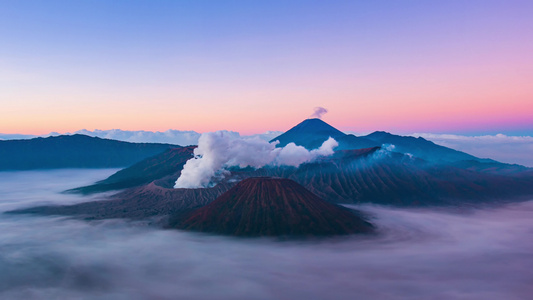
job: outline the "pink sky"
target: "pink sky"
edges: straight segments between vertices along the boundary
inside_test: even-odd
[[[0,48],[0,133],[45,134],[51,132],[71,132],[81,129],[111,129],[163,131],[168,129],[191,130],[202,132],[226,129],[248,134],[274,130],[285,130],[311,115],[314,106],[323,106],[330,111],[323,119],[344,131],[365,132],[384,130],[399,133],[424,132],[492,132],[533,134],[533,50],[531,4],[526,1],[507,2],[483,1],[399,4],[395,2],[377,3],[338,2],[330,5],[295,3],[275,2],[268,6],[243,2],[234,7],[196,4],[136,7],[126,3],[54,6],[43,3],[31,7],[17,2],[6,7],[7,14],[0,18],[0,32],[5,46]]]

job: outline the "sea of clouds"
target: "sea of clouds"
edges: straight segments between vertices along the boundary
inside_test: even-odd
[[[236,239],[148,227],[139,223],[116,220],[89,222],[62,217],[10,215],[0,214],[0,299],[379,299],[529,299],[533,273],[533,201],[496,207],[455,209],[402,209],[370,205],[354,206],[370,215],[379,235],[292,242],[283,242],[267,239]],[[115,170],[57,170],[53,171],[0,172],[0,212],[33,205],[74,203],[95,199],[69,194],[59,194],[63,190],[91,183],[112,174]]]

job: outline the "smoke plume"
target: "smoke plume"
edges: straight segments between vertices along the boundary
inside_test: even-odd
[[[311,161],[320,156],[325,156],[333,154],[333,150],[338,144],[332,137],[324,142],[320,148],[310,151],[301,146],[290,143],[282,148],[276,148],[277,141],[270,143],[257,137],[253,138],[243,138],[230,134],[226,131],[219,131],[215,132],[205,133],[199,138],[198,146],[194,152],[195,157],[187,161],[182,171],[181,175],[176,182],[175,188],[194,188],[207,187],[215,176],[223,177],[227,172],[224,168],[234,166],[259,168],[268,165],[277,165],[298,166],[303,163]]]
[[[329,111],[325,108],[321,107],[315,107],[314,109],[314,113],[309,117],[312,118],[316,118],[321,119],[322,116],[328,112]]]

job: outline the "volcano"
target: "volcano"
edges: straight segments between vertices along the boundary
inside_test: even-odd
[[[280,178],[257,177],[245,179],[209,204],[190,213],[172,226],[181,229],[227,235],[252,237],[257,236],[321,236],[344,235],[358,233],[367,233],[372,231],[372,225],[364,220],[349,209],[324,201],[294,181]]]
[[[345,134],[322,120],[316,118],[314,119],[307,119],[303,121],[279,136],[271,140],[271,142],[275,141],[279,141],[279,147],[283,147],[291,142],[309,148],[317,148],[326,140],[330,137],[337,139],[346,135]]]
[[[431,162],[442,163],[456,162],[467,160],[477,161],[487,163],[498,163],[493,160],[479,158],[457,150],[438,145],[421,137],[402,136],[380,131],[375,132],[365,136],[356,136],[352,134],[345,134],[327,123],[319,119],[306,119],[286,132],[271,140],[270,142],[279,141],[277,147],[282,147],[292,142],[309,150],[315,149],[319,147],[330,137],[334,138],[339,144],[334,150],[349,150],[369,148],[390,144],[395,146],[394,151],[415,156]]]
[[[437,145],[421,138],[399,136],[384,132],[376,132],[367,136],[378,144],[393,144],[397,147],[375,147],[343,150],[338,147],[333,155],[302,164],[298,167],[282,166],[266,166],[260,169],[231,167],[225,178],[213,187],[204,189],[174,189],[174,184],[187,160],[193,156],[194,146],[174,148],[134,164],[93,185],[70,190],[82,194],[124,189],[116,194],[103,196],[106,201],[96,201],[64,206],[43,206],[18,210],[10,213],[22,213],[81,216],[88,219],[126,218],[135,220],[146,219],[157,219],[160,225],[218,233],[241,235],[259,235],[294,234],[327,234],[339,231],[323,229],[333,226],[320,221],[307,232],[296,224],[291,228],[290,219],[280,207],[290,208],[289,192],[275,186],[258,192],[259,187],[253,187],[249,194],[250,207],[239,204],[240,213],[245,212],[247,230],[241,228],[242,224],[232,224],[230,219],[225,224],[213,206],[191,213],[211,203],[236,185],[241,180],[252,177],[272,177],[289,179],[301,184],[307,193],[331,203],[335,209],[344,209],[336,204],[348,204],[371,203],[399,206],[420,206],[477,205],[484,203],[530,200],[533,193],[533,168],[500,163],[490,160],[480,159],[455,150]],[[346,135],[319,119],[308,119],[279,137],[288,143],[298,141],[307,142],[317,137],[325,139],[331,136],[341,139],[360,139],[352,135]],[[281,200],[264,200],[275,195],[267,189],[280,193]],[[228,218],[235,218],[236,212],[226,208]],[[275,222],[261,228],[259,220]],[[212,213],[213,221],[202,220],[203,216]],[[296,201],[308,199],[297,196]],[[277,203],[273,208],[266,204]],[[280,223],[280,229],[272,225]],[[305,210],[298,218],[306,215]],[[247,214],[257,213],[254,217]],[[248,181],[241,181],[240,186]]]
[[[374,141],[368,139],[357,137],[353,135],[348,135],[342,132],[330,125],[319,119],[316,118],[312,119],[307,119],[303,121],[279,136],[271,140],[270,142],[279,141],[278,147],[283,147],[292,142],[297,145],[302,146],[310,150],[318,148],[330,137],[334,138],[339,144],[336,150],[349,149],[357,149],[378,146],[380,145]]]

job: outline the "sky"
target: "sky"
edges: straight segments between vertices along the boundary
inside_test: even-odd
[[[314,107],[321,106],[330,110],[322,119],[343,131],[364,132],[383,130],[395,133],[424,133],[533,135],[533,22],[531,1],[163,1],[0,1],[0,133],[45,134],[51,132],[72,132],[82,129],[110,129],[162,131],[173,129],[206,132],[225,129],[252,135],[271,130],[284,131],[311,115]]]

